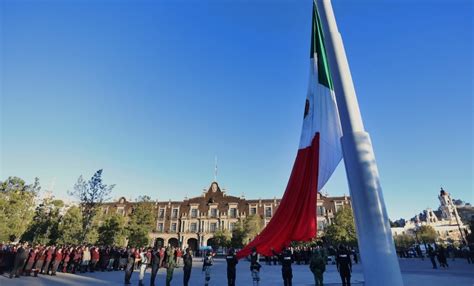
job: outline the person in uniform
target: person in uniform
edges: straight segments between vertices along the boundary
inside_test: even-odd
[[[258,286],[259,285],[260,277],[259,273],[261,266],[259,262],[259,256],[255,247],[253,247],[252,250],[252,252],[250,256],[251,263],[250,264],[250,268],[252,276],[253,284],[254,286]]]
[[[430,244],[428,244],[428,255],[432,264],[433,268],[433,269],[437,269],[437,265],[435,260],[436,254],[436,252]]]
[[[12,270],[9,277],[11,278],[16,277],[14,278],[19,278],[29,254],[25,248],[27,247],[27,244],[20,244],[20,245],[17,249],[14,257],[13,266]]]
[[[236,276],[236,265],[238,264],[238,260],[236,257],[234,248],[230,248],[226,257],[227,267],[227,274],[228,286],[235,286]]]
[[[211,251],[208,251],[205,257],[204,258],[202,272],[206,273],[205,274],[205,286],[208,286],[209,284],[211,272],[211,268],[213,264],[213,255]]]
[[[173,277],[174,269],[176,266],[175,254],[175,250],[173,246],[168,246],[167,250],[166,251],[165,264],[167,269],[166,282],[166,286],[170,286],[171,281]]]
[[[352,264],[349,251],[347,251],[346,247],[340,244],[339,249],[339,250],[336,255],[336,263],[337,269],[340,274],[343,286],[350,286],[350,282],[352,269]]]
[[[323,273],[325,272],[326,268],[326,260],[323,254],[319,249],[315,249],[310,261],[310,269],[314,276],[316,286],[322,286],[323,284]]]
[[[125,272],[125,284],[127,285],[131,285],[130,280],[133,272],[135,260],[135,253],[134,255],[135,250],[136,249],[132,248],[128,250],[127,255],[127,262]]]
[[[292,277],[293,279],[292,271],[292,267],[293,259],[291,251],[289,248],[286,248],[281,256],[282,274],[284,285],[285,286],[291,286],[292,284]]]
[[[155,248],[152,253],[151,264],[151,271],[150,286],[155,286],[155,280],[162,260],[160,257],[160,250],[155,247]]]
[[[193,258],[192,256],[192,252],[191,248],[187,248],[184,255],[183,256],[183,274],[184,272],[183,280],[183,284],[184,286],[188,286],[190,278],[192,267]]]

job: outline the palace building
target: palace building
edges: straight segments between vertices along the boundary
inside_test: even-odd
[[[209,188],[205,189],[199,197],[186,198],[182,201],[159,201],[155,202],[156,218],[156,224],[155,229],[150,230],[151,243],[155,245],[166,245],[170,244],[175,246],[190,247],[195,250],[202,246],[211,245],[214,234],[217,230],[232,230],[239,221],[251,215],[259,215],[266,226],[279,206],[280,199],[247,199],[243,196],[239,197],[228,195],[225,189],[221,189],[216,181],[210,184]],[[318,233],[324,232],[325,227],[332,222],[335,214],[340,208],[352,206],[349,196],[335,197],[329,197],[318,193],[317,202],[317,213]],[[105,203],[102,207],[105,214],[113,212],[125,216],[130,215],[137,202],[130,202],[123,197],[114,202]]]

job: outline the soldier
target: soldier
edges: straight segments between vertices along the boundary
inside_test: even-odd
[[[238,263],[238,259],[236,258],[235,251],[233,248],[230,248],[226,257],[227,267],[227,272],[228,286],[235,286],[236,274],[236,266]]]
[[[282,268],[282,274],[284,285],[285,286],[291,286],[292,284],[292,276],[293,278],[292,271],[292,267],[293,259],[291,251],[289,248],[286,248],[283,253],[281,262]]]
[[[323,284],[323,273],[325,272],[326,266],[326,261],[323,254],[317,249],[315,249],[310,262],[310,269],[314,276],[316,286],[322,286]]]
[[[183,284],[184,286],[188,286],[188,285],[190,278],[192,267],[192,263],[193,259],[192,254],[192,250],[189,248],[187,248],[184,255],[183,256],[183,273],[184,271]]]
[[[436,254],[436,252],[430,244],[428,244],[428,255],[432,264],[433,268],[433,269],[437,269],[437,265],[435,260]]]
[[[347,250],[343,245],[339,245],[339,250],[336,256],[336,261],[337,269],[339,272],[341,277],[342,283],[343,286],[350,286],[350,282],[352,269],[352,263],[350,258],[350,254]]]
[[[135,260],[135,256],[134,254],[135,250],[136,249],[132,248],[128,250],[127,255],[127,262],[125,272],[125,283],[126,285],[130,285],[131,284],[130,281],[133,271]]]
[[[155,281],[157,274],[158,271],[162,261],[162,259],[160,259],[160,250],[158,250],[155,246],[155,248],[152,253],[151,264],[151,269],[152,267],[151,273],[150,286],[155,286]]]
[[[165,264],[166,264],[165,268],[167,268],[166,282],[166,286],[170,286],[171,281],[173,277],[173,275],[174,269],[176,265],[175,254],[175,250],[173,246],[168,246],[167,250],[166,251]]]
[[[258,286],[259,284],[260,278],[259,273],[261,266],[258,261],[259,261],[259,256],[255,247],[252,248],[250,268],[252,276],[253,284],[254,286]]]
[[[213,257],[211,250],[210,252],[209,250],[204,259],[202,271],[203,272],[205,273],[205,284],[203,285],[207,286],[209,285],[211,270],[212,264],[213,266],[213,262],[212,255]]]
[[[14,278],[19,278],[29,253],[25,248],[27,248],[27,244],[20,244],[20,245],[15,254],[13,264],[13,268],[11,272],[9,277],[11,278],[16,277]]]

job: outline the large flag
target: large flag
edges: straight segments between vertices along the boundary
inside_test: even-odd
[[[239,259],[250,254],[252,248],[256,248],[258,253],[268,256],[272,254],[272,249],[278,253],[292,241],[307,241],[313,239],[316,235],[317,230],[316,211],[316,204],[317,192],[321,190],[332,174],[342,158],[342,152],[340,142],[342,134],[330,71],[324,41],[322,27],[316,6],[313,3],[312,27],[310,61],[310,76],[307,96],[305,104],[303,124],[299,148],[286,190],[274,216],[268,224],[259,235],[237,254]]]

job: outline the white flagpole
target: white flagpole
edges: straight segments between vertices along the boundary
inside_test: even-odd
[[[358,236],[358,241],[366,286],[398,286],[403,285],[398,259],[395,250],[387,213],[382,193],[377,166],[369,134],[364,129],[355,91],[341,36],[338,29],[330,0],[316,0],[324,32],[326,46],[343,133],[341,140],[346,171],[348,180]]]

